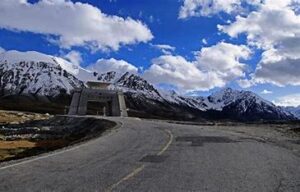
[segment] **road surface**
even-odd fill
[[[131,118],[123,119],[114,117],[114,120],[121,122],[122,126],[103,136],[92,140],[80,145],[56,152],[42,155],[12,164],[2,164],[0,168],[0,191],[29,191],[58,191],[116,191],[141,192],[145,191],[158,192],[196,191],[221,192],[255,192],[300,191],[300,156],[289,149],[235,132],[220,130],[207,126],[199,126],[172,124],[166,122],[142,120]]]

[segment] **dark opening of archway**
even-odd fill
[[[102,102],[92,101],[88,101],[87,106],[87,115],[96,115],[107,116],[111,115],[111,106],[109,102]]]

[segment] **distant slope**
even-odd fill
[[[291,113],[296,117],[299,119],[300,119],[300,106],[296,107],[284,107],[285,110]]]

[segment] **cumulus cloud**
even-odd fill
[[[144,77],[153,83],[157,84],[161,84],[161,83],[174,85],[181,89],[189,90],[200,89],[209,89],[213,86],[222,86],[222,82],[218,82],[216,81],[218,80],[215,74],[206,74],[197,68],[193,62],[189,62],[184,58],[180,56],[164,55],[159,57],[152,60],[152,64],[149,69],[145,70]],[[218,83],[214,85],[210,83],[213,81]],[[209,83],[208,79],[212,79]]]
[[[243,69],[244,70],[245,65],[239,61],[242,59],[248,59],[251,53],[250,49],[243,45],[235,45],[228,43],[221,42],[216,45],[210,47],[206,47],[202,48],[200,52],[198,52],[196,56],[197,60],[197,67],[205,71],[213,71],[217,72],[224,77],[232,78],[230,77],[239,77],[244,75]]]
[[[246,34],[247,38],[248,44],[263,49],[262,59],[258,64],[254,73],[250,75],[251,79],[246,79],[240,82],[241,86],[245,87],[254,85],[258,83],[271,83],[279,86],[292,85],[300,85],[299,72],[300,74],[300,16],[295,13],[295,5],[299,5],[300,1],[298,0],[288,0],[284,1],[278,0],[266,0],[257,11],[253,11],[246,17],[237,16],[236,21],[228,25],[222,26],[218,26],[219,29],[232,37],[236,37],[241,34]]]
[[[117,60],[113,58],[109,58],[111,59],[100,59],[95,63],[91,65],[90,65],[86,68],[91,71],[95,71],[99,73],[103,73],[107,72],[114,71],[121,74],[126,73],[124,72],[136,73],[138,72],[138,68],[131,64],[123,60]]]
[[[266,94],[264,95],[268,94],[272,94],[274,92],[264,89],[261,93],[262,94]]]
[[[73,64],[80,66],[78,65],[80,65],[82,61],[82,57],[80,53],[81,52],[78,52],[73,50],[71,51],[62,57],[66,59]]]
[[[253,84],[262,83],[270,83],[274,84],[278,86],[293,85],[300,85],[300,80],[299,76],[300,72],[300,58],[298,59],[286,58],[282,58],[276,61],[272,58],[265,61],[264,60],[263,58],[261,62],[260,62],[251,80]]]
[[[172,46],[165,44],[151,44],[151,46],[162,51],[162,53],[168,55],[172,54],[172,52],[174,52],[176,48]]]
[[[236,37],[240,34],[245,33],[247,34],[247,38],[249,43],[267,49],[273,47],[275,43],[275,45],[281,45],[281,48],[284,49],[284,45],[291,43],[290,41],[285,42],[286,38],[290,38],[299,37],[298,35],[300,31],[300,24],[299,17],[288,4],[289,0],[283,1],[274,0],[270,0],[263,4],[258,11],[253,11],[246,17],[237,16],[236,21],[229,25],[223,26],[219,25],[218,28],[232,37]]]
[[[245,0],[184,0],[183,5],[180,7],[179,16],[180,19],[184,19],[189,17],[210,16],[223,12],[229,14],[235,12],[243,11],[243,4],[254,5],[258,5],[260,4],[262,0],[253,0],[249,1]]]
[[[239,0],[184,0],[184,4],[181,6],[179,14],[179,18],[182,19],[195,16],[209,16],[220,12],[224,12],[229,13],[236,9],[236,8],[240,7],[241,1]]]
[[[64,48],[69,48],[75,46],[86,46],[95,50],[108,50],[106,49],[118,50],[121,45],[133,44],[141,42],[146,42],[152,39],[153,35],[146,25],[141,22],[141,21],[130,18],[124,18],[117,16],[105,14],[98,8],[86,3],[74,2],[67,0],[41,0],[36,3],[31,3],[26,0],[0,0],[0,27],[8,30],[17,31],[22,31],[31,32],[39,34],[50,35],[51,42],[55,42]]]
[[[272,101],[275,105],[282,106],[300,106],[300,95],[298,92],[297,94],[293,94],[280,97],[273,101]]]
[[[194,61],[187,61],[183,56],[164,55],[152,60],[152,65],[144,72],[144,77],[155,84],[169,84],[177,86],[177,88],[184,91],[207,90],[217,87],[224,87],[229,82],[244,75],[243,71],[245,64],[241,63],[240,60],[248,58],[251,52],[246,46],[240,46],[222,42],[214,46],[203,48],[197,54]]]

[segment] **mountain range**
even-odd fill
[[[295,116],[296,118],[300,119],[300,106],[295,107],[289,106],[291,107],[284,107],[284,111],[285,110],[289,112]]]
[[[151,118],[161,118],[181,120],[225,119],[249,121],[260,120],[294,120],[299,112],[299,110],[290,111],[292,109],[279,107],[250,91],[236,90],[230,88],[226,88],[214,93],[208,97],[196,96],[185,96],[177,94],[175,91],[166,91],[160,90],[137,74],[127,73],[118,73],[114,71],[102,73],[92,72],[73,64],[62,58],[31,51],[30,52],[6,51],[0,55],[0,97],[5,98],[19,96],[28,96],[36,98],[42,97],[53,103],[63,95],[70,98],[73,89],[83,87],[87,81],[98,81],[111,83],[111,88],[117,88],[123,90],[130,115]]]

